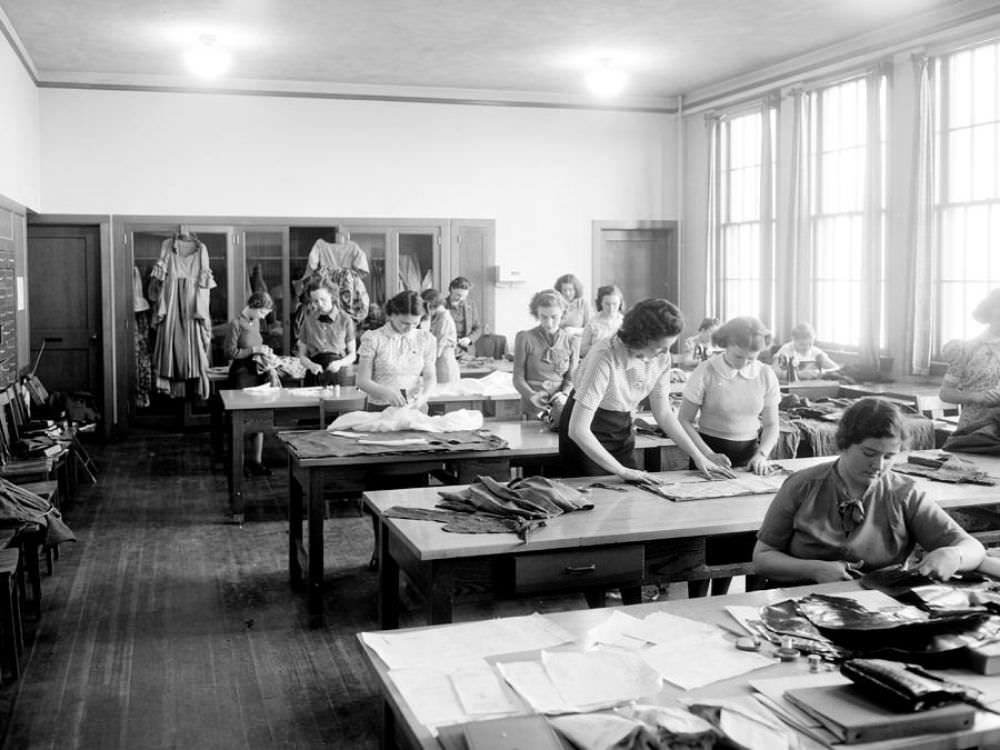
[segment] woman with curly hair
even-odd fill
[[[566,308],[560,326],[573,336],[579,338],[590,321],[592,316],[592,312],[589,302],[585,297],[583,286],[579,279],[574,274],[564,274],[557,279],[553,288],[562,295],[566,303]]]
[[[625,316],[621,327],[615,335],[595,344],[575,377],[575,388],[561,417],[559,435],[559,451],[563,471],[568,476],[589,476],[615,474],[627,480],[657,480],[637,468],[634,457],[633,413],[640,402],[648,396],[656,423],[690,458],[699,471],[709,477],[716,475],[732,476],[730,471],[699,450],[680,425],[669,403],[669,393],[671,360],[669,349],[685,326],[683,316],[677,307],[665,299],[645,299],[636,304]]]
[[[958,404],[962,407],[958,426],[960,430],[995,417],[1000,413],[1000,289],[995,289],[977,305],[972,314],[976,321],[986,326],[978,336],[966,342],[949,342],[941,353],[950,364],[940,387],[940,399],[946,403]]]
[[[518,332],[515,337],[513,375],[514,388],[521,394],[521,413],[534,418],[551,407],[569,392],[572,386],[571,373],[575,370],[578,360],[578,340],[559,326],[566,306],[563,296],[553,290],[542,290],[533,295],[529,307],[531,314],[539,323],[535,328]]]
[[[609,338],[620,328],[623,318],[624,303],[622,292],[616,284],[599,286],[595,300],[597,312],[583,331],[580,347],[580,358],[584,358],[594,344],[601,340]]]

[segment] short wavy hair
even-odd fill
[[[595,309],[598,311],[602,311],[602,301],[605,296],[617,294],[621,300],[621,309],[625,309],[625,303],[622,291],[616,284],[598,286],[595,301]]]
[[[840,419],[836,433],[836,442],[838,449],[842,451],[869,438],[897,438],[905,443],[908,438],[908,431],[902,413],[894,403],[885,399],[876,397],[865,397],[858,400],[845,410]]]
[[[573,274],[564,274],[557,278],[554,284],[553,288],[557,291],[561,292],[561,288],[563,285],[568,283],[573,285],[575,292],[575,299],[583,298],[584,292],[583,286],[580,280]]]
[[[387,301],[385,308],[385,312],[387,316],[398,315],[407,315],[422,316],[424,312],[423,303],[420,294],[415,291],[404,291],[397,294]]]
[[[473,285],[467,278],[460,276],[453,278],[449,285],[449,291],[456,289],[470,290]]]
[[[720,325],[720,318],[713,316],[709,316],[702,319],[697,331],[701,332],[718,328]]]
[[[738,346],[751,351],[760,351],[769,346],[771,339],[771,333],[761,321],[754,317],[747,316],[732,318],[717,329],[712,335],[712,342],[716,347],[725,348],[731,346]]]
[[[247,307],[253,309],[273,309],[274,306],[272,297],[268,292],[260,291],[252,293],[249,297],[246,304]]]
[[[337,291],[333,283],[325,273],[318,272],[311,275],[306,281],[303,288],[303,295],[307,300],[312,292],[321,289],[326,289],[335,300],[337,296]]]
[[[638,302],[625,314],[622,325],[617,334],[620,341],[630,349],[642,349],[652,342],[668,337],[677,337],[685,327],[684,316],[678,307],[670,301],[660,298],[648,298]]]
[[[439,291],[435,289],[427,289],[421,292],[421,298],[426,305],[430,308],[436,308],[444,303],[444,295]]]
[[[553,289],[546,289],[537,292],[533,295],[529,304],[529,310],[532,316],[538,318],[538,310],[543,307],[559,307],[562,312],[566,312],[567,306],[566,301],[562,294]]]
[[[972,317],[978,322],[984,324],[990,323],[993,314],[1000,306],[1000,289],[994,289],[976,306],[972,313]]]
[[[815,339],[816,335],[814,327],[809,323],[799,323],[790,331],[792,339],[807,339],[805,338]]]

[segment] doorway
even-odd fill
[[[630,307],[639,300],[651,297],[665,298],[677,304],[678,300],[678,266],[676,242],[677,228],[675,221],[648,221],[644,222],[593,222],[593,282],[594,292],[600,285],[615,284],[621,288],[626,305]]]
[[[49,391],[84,391],[93,395],[100,411],[104,415],[103,392],[102,304],[100,227],[93,225],[29,225],[27,234],[28,244],[27,270],[29,294],[28,300],[31,364]]]

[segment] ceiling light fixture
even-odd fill
[[[232,62],[230,54],[216,46],[216,37],[212,35],[201,35],[196,46],[186,51],[184,55],[185,62],[190,72],[200,77],[207,78],[217,78],[228,70]]]
[[[614,66],[610,58],[602,58],[598,67],[591,70],[585,75],[585,81],[588,88],[594,95],[604,98],[616,96],[624,90],[628,82],[628,75],[622,70]]]

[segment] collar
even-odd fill
[[[238,316],[237,320],[250,325],[253,321],[248,317],[241,311],[241,312]]]
[[[723,352],[719,352],[708,359],[709,366],[713,368],[719,375],[725,379],[730,380],[740,377],[747,380],[753,380],[759,377],[762,365],[757,359],[747,363],[742,369],[736,369],[729,366],[725,359]]]

